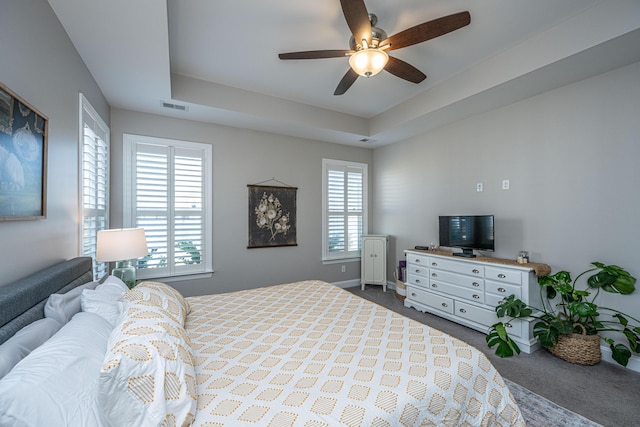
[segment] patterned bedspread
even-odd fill
[[[295,283],[225,294],[190,297],[188,301],[192,308],[185,325],[196,359],[198,402],[195,426],[309,426],[525,426],[524,421],[502,378],[483,353],[463,342],[356,296],[333,285],[318,280]]]

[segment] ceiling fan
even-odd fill
[[[349,89],[359,76],[369,77],[375,75],[383,69],[400,78],[417,84],[425,79],[426,75],[413,66],[399,59],[388,55],[387,52],[420,43],[443,35],[463,27],[470,23],[470,13],[466,11],[446,16],[417,25],[388,37],[385,31],[377,27],[377,17],[373,14],[369,14],[363,0],[340,0],[345,19],[352,33],[350,40],[350,50],[319,50],[282,53],[278,57],[283,60],[332,58],[349,56],[350,68],[339,83],[333,95],[342,95]]]

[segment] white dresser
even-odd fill
[[[405,250],[407,264],[406,293],[405,306],[435,314],[485,333],[489,331],[490,326],[499,321],[495,313],[495,308],[505,297],[514,294],[524,302],[540,308],[540,293],[534,268],[530,264],[519,265],[501,264],[498,260],[484,261],[480,258],[464,258],[428,251]],[[530,353],[539,347],[532,334],[532,326],[534,322],[516,319],[511,324],[509,334],[523,352]],[[548,268],[545,264],[536,264]]]
[[[367,235],[362,236],[361,255],[361,289],[365,290],[365,284],[379,285],[383,286],[383,291],[386,292],[387,280],[387,263],[388,241],[388,236],[384,235]]]

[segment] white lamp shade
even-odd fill
[[[383,70],[388,61],[388,56],[386,52],[376,48],[366,48],[368,49],[363,49],[356,52],[349,57],[349,64],[354,71],[361,76],[368,77],[375,75]]]
[[[114,229],[98,231],[97,240],[96,261],[103,262],[110,262],[128,260],[141,257],[148,254],[148,250],[145,233],[143,228],[130,228],[128,229]]]

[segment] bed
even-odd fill
[[[185,298],[165,283],[144,282],[131,290],[120,289],[116,280],[109,278],[105,283],[82,291],[82,296],[101,293],[110,304],[85,304],[52,336],[22,359],[0,382],[0,425],[157,426],[379,426],[525,426],[523,418],[505,383],[483,353],[461,341],[363,299],[326,282],[312,280],[230,293]],[[66,276],[56,288],[69,290],[80,284]],[[20,287],[21,281],[0,290],[0,302],[4,301],[2,293]]]

